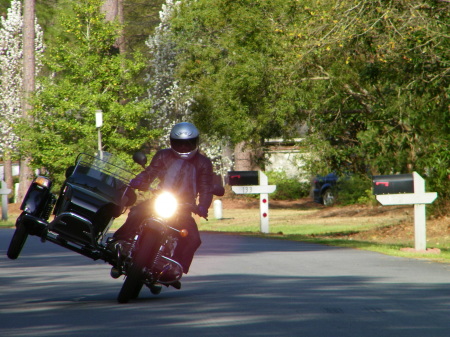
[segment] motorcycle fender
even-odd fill
[[[35,183],[32,183],[28,190],[26,195],[21,205],[20,209],[27,213],[38,216],[37,215],[43,211],[45,206],[47,203],[49,198],[51,198],[51,194],[49,189],[41,186]]]
[[[48,227],[48,222],[31,214],[24,212],[22,212],[22,213],[18,218],[16,222],[16,227],[19,223],[21,224],[26,228],[28,233],[31,235],[41,236]]]
[[[144,222],[145,229],[147,229],[155,231],[164,235],[167,227],[166,226],[164,223],[157,219],[153,218],[148,218],[150,219],[146,219]]]

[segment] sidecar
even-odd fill
[[[66,178],[57,197],[51,191],[52,183],[48,178],[41,176],[34,179],[21,205],[22,212],[16,222],[16,230],[11,241],[7,254],[10,259],[17,259],[29,235],[38,236],[43,242],[49,241],[96,260],[102,259],[108,262],[114,262],[115,256],[107,250],[105,243],[106,235],[114,219],[121,215],[125,209],[136,201],[135,191],[128,187],[128,183],[134,175],[123,168],[123,163],[108,153],[103,152],[97,156],[81,154],[77,157],[75,165],[67,169]]]

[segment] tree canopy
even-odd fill
[[[147,64],[141,54],[121,55],[113,46],[120,28],[116,22],[106,22],[99,10],[101,0],[85,0],[73,3],[72,12],[68,12],[60,17],[61,35],[55,37],[48,47],[44,62],[48,74],[39,78],[42,88],[37,92],[31,114],[34,123],[21,124],[22,149],[31,155],[33,167],[44,168],[51,174],[61,178],[64,171],[74,160],[77,153],[82,152],[94,153],[97,149],[97,136],[95,120],[95,112],[100,109],[103,113],[103,125],[101,129],[103,150],[117,153],[130,162],[130,153],[139,149],[145,143],[151,140],[158,133],[149,127],[148,112],[150,102],[142,97],[146,89],[134,81]]]
[[[58,19],[50,39],[45,64],[49,75],[41,79],[42,89],[36,97],[33,126],[23,126],[24,148],[32,154],[34,165],[55,173],[67,163],[66,153],[96,149],[95,112],[99,108],[105,113],[104,148],[126,152],[139,147],[157,134],[157,130],[150,132],[147,125],[167,126],[186,112],[202,131],[229,139],[233,145],[246,141],[260,148],[265,138],[297,138],[299,129],[308,126],[305,144],[309,145],[311,173],[325,173],[331,171],[350,171],[367,175],[418,172],[427,179],[429,188],[437,191],[443,201],[450,198],[449,106],[450,76],[449,2],[444,0],[194,0],[167,0],[165,5],[172,9],[148,41],[150,60],[140,54],[119,55],[112,46],[121,28],[114,22],[105,22],[99,13],[100,0],[67,1],[73,9],[58,12],[51,20]],[[139,3],[135,0],[126,3],[125,28],[131,50],[143,50],[136,24],[143,21],[147,10],[150,14],[148,34],[153,30],[154,10],[162,1]],[[142,75],[147,66],[149,82],[142,82]],[[62,1],[46,0],[57,5]]]
[[[358,1],[283,0],[265,1],[198,0],[183,1],[172,20],[173,29],[179,50],[177,72],[182,84],[190,87],[196,102],[193,112],[198,123],[230,136],[233,141],[252,140],[257,144],[263,139],[276,136],[293,137],[299,125],[306,123],[309,127],[313,171],[350,171],[368,174],[392,174],[416,171],[428,177],[432,187],[439,191],[444,198],[449,197],[449,103],[450,73],[449,22],[450,4],[446,1],[432,0]]]
[[[235,144],[241,141],[254,141],[258,143],[261,138],[276,136],[290,136],[295,134],[298,121],[304,120],[305,105],[299,97],[298,87],[293,86],[286,67],[288,63],[287,45],[279,39],[279,23],[293,24],[293,14],[296,4],[290,1],[201,1],[183,2],[172,22],[174,34],[179,50],[177,75],[183,80],[184,85],[190,86],[195,99],[195,119],[198,124],[215,130],[220,134],[229,135]]]

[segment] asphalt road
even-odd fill
[[[13,230],[3,229],[0,234],[0,337],[16,336],[103,336],[114,337],[165,336],[324,336],[328,337],[351,336],[365,337],[402,336],[450,336],[450,265],[386,256],[376,253],[301,243],[219,234],[202,233],[203,243],[191,268],[191,273],[182,279],[182,290],[166,289],[157,297],[144,288],[140,298],[127,304],[117,304],[116,298],[122,282],[109,277],[109,266],[102,262],[90,260],[50,243],[43,244],[35,237],[29,238],[19,259],[13,261],[6,258],[6,251]]]

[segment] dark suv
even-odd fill
[[[325,176],[316,176],[313,182],[313,197],[315,202],[320,203],[326,206],[332,206],[335,202],[335,188],[337,183],[338,177],[335,173],[331,173]]]

